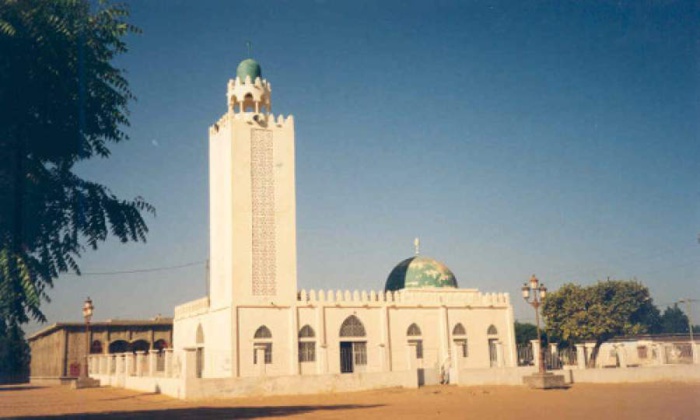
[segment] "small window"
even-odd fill
[[[461,357],[464,358],[468,357],[468,343],[467,339],[458,339],[460,340],[455,340],[455,342],[457,349],[458,353],[461,354]]]
[[[648,347],[646,346],[638,346],[637,348],[638,358],[641,359],[647,359],[648,357]]]
[[[257,355],[257,350],[257,346],[264,347],[264,363],[267,364],[271,364],[272,362],[272,343],[262,343],[257,345],[256,344],[256,348],[254,348],[254,358],[253,362],[254,364],[258,364]]]
[[[353,342],[354,364],[357,365],[367,365],[367,355],[366,342]]]
[[[306,342],[299,342],[299,362],[315,362],[315,342],[311,341]]]
[[[497,329],[494,325],[490,325],[487,331],[487,334],[490,335],[496,335],[498,334],[498,330]]]

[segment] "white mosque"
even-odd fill
[[[388,276],[381,291],[299,290],[297,286],[294,117],[272,114],[271,84],[263,78],[261,67],[255,60],[247,59],[238,65],[236,77],[227,83],[227,111],[209,130],[210,240],[209,295],[174,308],[173,350],[168,363],[172,365],[158,379],[157,368],[151,368],[151,382],[143,367],[140,375],[129,375],[129,360],[96,361],[91,368],[92,376],[135,389],[155,389],[180,397],[337,391],[451,382],[472,372],[517,366],[513,310],[507,293],[482,293],[474,288],[459,288],[454,273],[440,262],[419,253],[398,263]],[[121,370],[127,373],[124,380],[111,379]]]

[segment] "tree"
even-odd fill
[[[689,333],[689,320],[685,313],[679,308],[677,304],[675,304],[671,307],[667,307],[661,316],[661,330],[665,333]]]
[[[590,340],[595,342],[590,364],[594,364],[601,344],[616,336],[654,332],[659,329],[659,310],[654,306],[647,287],[635,281],[610,280],[585,287],[570,283],[563,286],[558,290],[549,294],[543,305],[542,312],[548,333],[573,343]]]
[[[86,247],[94,249],[111,234],[123,242],[146,240],[147,228],[143,213],[154,213],[153,207],[141,198],[123,200],[114,195],[106,186],[81,178],[74,173],[74,164],[95,157],[107,158],[110,154],[109,145],[129,139],[121,128],[129,125],[127,104],[133,97],[122,70],[114,67],[111,60],[127,51],[123,37],[139,30],[126,22],[128,10],[122,5],[95,4],[86,0],[6,0],[0,3],[0,143],[0,303],[0,321],[9,329],[32,318],[44,322],[46,318],[40,309],[41,301],[49,301],[48,290],[60,273],[71,271],[80,274],[77,260]]]
[[[530,323],[521,323],[516,320],[514,326],[515,332],[516,344],[520,345],[523,344],[529,344],[531,340],[535,340],[537,337],[537,329],[535,325]],[[546,341],[546,334],[542,330],[540,339]]]
[[[0,384],[7,383],[26,382],[29,376],[30,350],[24,336],[24,332],[18,324],[7,327],[5,323],[0,322]]]

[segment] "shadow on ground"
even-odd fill
[[[208,407],[156,410],[112,412],[107,412],[87,414],[70,414],[51,416],[29,417],[23,417],[23,419],[44,419],[48,418],[55,419],[67,418],[74,419],[193,419],[235,419],[277,417],[306,414],[311,412],[322,411],[364,409],[382,406],[383,405],[354,405],[324,405],[302,406],[272,406],[250,407]]]
[[[3,391],[14,391],[29,390],[42,388],[44,388],[40,386],[20,385],[4,385],[0,386],[0,392]]]

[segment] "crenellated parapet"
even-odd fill
[[[444,305],[474,307],[503,307],[511,305],[508,293],[482,293],[475,289],[404,289],[396,291],[383,291],[315,290],[300,290],[297,295],[297,300],[300,304],[331,306],[343,306],[372,305],[381,306],[399,304],[404,304],[408,306],[440,306]]]
[[[232,122],[238,120],[243,121],[249,124],[267,128],[278,127],[282,128],[290,126],[293,128],[294,120],[292,115],[285,116],[281,114],[276,116],[270,112],[269,114],[235,113],[230,112],[225,114],[214,124],[209,129],[210,136],[219,132],[219,131],[227,129]]]

